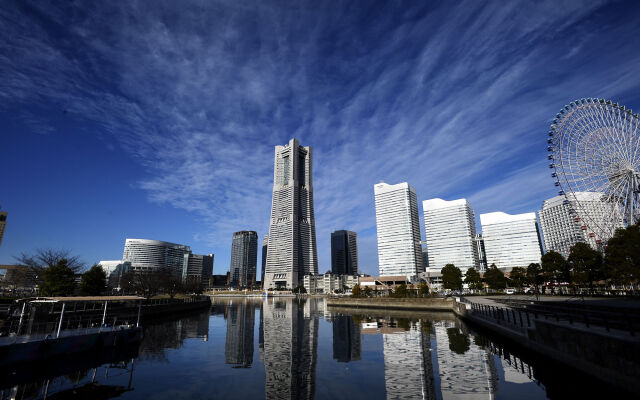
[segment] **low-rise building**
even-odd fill
[[[303,285],[308,294],[326,293],[347,292],[351,291],[358,282],[358,277],[350,275],[325,274],[323,275],[305,275],[303,279]]]

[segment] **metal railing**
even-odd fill
[[[513,300],[508,307],[503,307],[479,303],[471,303],[471,311],[473,315],[489,320],[514,330],[523,332],[527,329],[534,327],[536,321],[546,321],[560,323],[567,323],[571,325],[579,325],[585,328],[601,327],[607,332],[614,330],[625,332],[635,337],[638,326],[637,315],[630,314],[626,311],[619,313],[588,310],[580,310],[564,308],[545,307],[546,305],[539,305],[529,303],[525,304],[517,304]]]

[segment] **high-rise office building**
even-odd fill
[[[237,301],[233,301],[234,304],[227,308],[227,326],[225,348],[225,363],[245,367],[250,367],[253,361],[254,345],[255,304],[244,299]]]
[[[423,201],[423,205],[426,239],[430,268],[440,271],[446,264],[453,264],[464,272],[469,268],[478,269],[478,256],[475,241],[476,230],[474,213],[467,199],[461,199],[450,201],[435,198]]]
[[[230,274],[230,280],[229,285],[235,287],[240,287],[245,288],[254,286],[256,282],[257,250],[257,243],[258,237],[256,231],[240,231],[233,234],[231,255]]]
[[[210,282],[213,270],[214,254],[202,255],[189,253],[184,255],[186,268],[182,271],[182,282],[199,282],[205,290],[209,288],[211,282]]]
[[[347,315],[335,315],[332,320],[333,336],[333,358],[339,362],[349,362],[359,360],[361,360],[361,327],[359,323],[357,325],[354,321],[353,316]]]
[[[202,286],[204,290],[208,290],[212,285],[212,281],[214,261],[214,254],[203,255],[202,274]]]
[[[540,222],[546,251],[555,251],[567,257],[572,246],[579,242],[588,243],[592,248],[597,250],[601,247],[597,237],[579,215],[586,213],[596,220],[605,221],[611,214],[611,205],[601,200],[602,194],[595,192],[578,192],[563,196],[558,196],[545,200],[539,213]],[[622,227],[622,219],[616,224],[614,220],[615,227]],[[573,215],[570,210],[574,210]]]
[[[514,267],[526,267],[531,263],[540,263],[541,257],[541,247],[537,221],[535,213],[527,213],[515,215],[511,215],[501,212],[495,212],[480,215],[483,239],[486,252],[487,266],[494,264],[499,268],[510,270]]]
[[[7,218],[8,214],[6,211],[0,211],[0,245],[1,245],[5,230],[7,222]]]
[[[268,235],[265,235],[262,244],[262,252],[261,256],[262,260],[261,267],[261,284],[264,289],[264,283],[267,257],[268,243]]]
[[[275,146],[274,179],[273,194],[267,255],[267,261],[264,288],[287,288],[292,289],[302,284],[304,275],[317,273],[318,268],[313,200],[312,169],[312,148],[300,146],[296,139],[291,139],[287,146]]]
[[[380,276],[398,275],[414,276],[423,271],[422,255],[417,200],[415,189],[405,182],[393,185],[382,183],[374,185],[377,234],[379,271]]]
[[[123,255],[123,261],[127,261],[131,262],[131,267],[134,272],[149,272],[159,270],[169,270],[177,277],[181,277],[188,264],[188,258],[185,258],[191,251],[189,246],[155,240],[141,239],[126,239]]]
[[[344,230],[337,230],[331,234],[331,242],[332,266],[331,268],[332,274],[345,275],[358,275],[357,233],[355,232]]]

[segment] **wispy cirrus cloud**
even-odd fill
[[[138,184],[151,200],[192,212],[203,220],[208,230],[196,236],[220,246],[224,255],[232,231],[251,228],[267,233],[271,199],[273,145],[286,143],[291,136],[314,148],[314,182],[317,230],[321,268],[330,266],[329,232],[344,228],[361,232],[360,258],[366,272],[375,273],[377,263],[372,185],[382,180],[392,183],[407,181],[416,187],[420,199],[469,197],[478,213],[501,209],[510,212],[529,211],[554,192],[544,164],[544,132],[557,109],[575,97],[602,96],[638,102],[640,54],[631,43],[613,39],[640,34],[630,15],[622,22],[607,3],[554,2],[486,4],[468,2],[431,5],[395,4],[263,2],[249,6],[230,1],[169,2],[98,4],[83,8],[46,3],[23,3],[0,10],[1,32],[7,38],[0,46],[0,99],[6,104],[53,102],[103,126],[101,134],[115,138],[151,175]]]

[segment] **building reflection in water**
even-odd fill
[[[387,399],[436,399],[429,341],[429,323],[420,321],[412,324],[407,321],[386,321],[377,323],[375,327],[369,322],[365,327],[367,333],[382,333],[383,341],[385,381],[386,395]]]
[[[438,369],[440,377],[440,386],[443,400],[452,399],[493,399],[497,391],[497,385],[499,380],[493,355],[486,349],[471,342],[469,335],[465,333],[452,321],[441,321],[434,324],[434,331],[436,339]]]
[[[348,315],[337,315],[332,318],[333,338],[333,358],[339,362],[349,362],[359,360],[361,360],[361,329],[360,324],[356,324],[353,317]]]
[[[255,303],[244,300],[233,301],[227,309],[227,325],[225,347],[225,362],[239,367],[243,367],[247,368],[251,366],[253,361],[254,345]]]
[[[140,348],[141,359],[151,359],[157,361],[167,361],[165,353],[165,349],[178,349],[182,347],[183,341],[187,339],[198,338],[204,341],[208,341],[209,335],[209,312],[203,312],[203,313],[186,316],[176,320],[162,321],[156,321],[152,324],[145,324],[143,338]]]
[[[316,309],[318,303],[310,301],[270,298],[263,303],[264,355],[264,364],[266,376],[265,385],[265,395],[267,399],[313,399],[315,390],[315,374],[317,355],[318,329],[318,316],[322,312]]]

